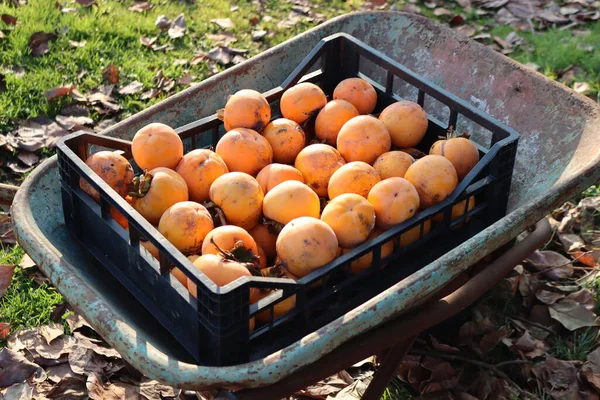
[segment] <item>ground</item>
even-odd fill
[[[107,0],[101,1],[85,0],[54,2],[46,0],[10,1],[0,2],[0,144],[0,181],[19,185],[34,165],[54,154],[52,138],[39,127],[56,122],[52,128],[61,133],[82,128],[99,131],[241,60],[257,54],[331,17],[362,9],[401,9],[421,13],[484,43],[596,100],[600,89],[600,27],[592,15],[599,2],[567,1],[558,4],[532,1],[523,3],[540,5],[538,11],[554,10],[554,18],[590,10],[591,16],[580,25],[563,29],[568,23],[553,24],[535,14],[525,24],[498,22],[498,8],[486,1],[409,2],[348,0],[244,1],[203,0],[199,2],[160,0],[145,2]],[[460,316],[461,323],[479,323],[492,313],[497,317],[473,337],[459,334],[451,340],[436,339],[460,347],[459,354],[425,337],[420,349],[433,348],[437,355],[458,354],[468,361],[454,360],[442,374],[447,387],[463,370],[467,372],[472,357],[494,365],[520,357],[520,361],[536,360],[538,367],[540,359],[523,355],[541,349],[556,360],[573,360],[584,392],[590,388],[584,363],[597,345],[597,328],[585,326],[573,330],[553,325],[553,333],[545,337],[532,325],[528,327],[532,334],[525,346],[521,330],[507,321],[515,315],[528,314],[533,305],[555,308],[569,295],[535,275],[535,267],[549,261],[534,260],[512,276],[513,296],[488,296],[470,311]],[[5,346],[8,335],[20,330],[58,322],[70,333],[72,326],[66,321],[70,313],[60,314],[62,297],[30,263],[15,268],[11,284],[0,301],[0,347]],[[417,395],[436,382],[421,355],[412,355],[407,367],[429,378],[410,382],[401,372],[385,394],[386,399],[402,399]],[[556,388],[545,386],[556,368],[543,358],[544,365],[511,377],[522,390],[530,391],[540,398],[560,398]],[[592,311],[599,311],[597,289],[600,284],[593,278],[572,282],[592,267],[579,263],[571,274],[559,278],[594,294],[593,302],[576,299]],[[0,264],[19,265],[24,255],[23,250],[11,243],[7,227],[1,234],[5,244],[0,254]],[[569,234],[586,235],[586,230],[562,231],[556,225],[557,234],[544,250],[560,252],[570,258],[576,258],[558,238]],[[27,142],[12,134],[21,126],[31,127],[37,134]],[[594,199],[600,194],[594,186],[582,196]],[[481,351],[482,342],[485,337],[494,342],[492,348]],[[523,281],[536,282],[536,288],[529,290]],[[492,374],[500,386],[507,383],[502,377]],[[167,28],[163,15],[173,22],[171,29]],[[560,224],[563,214],[554,216]]]

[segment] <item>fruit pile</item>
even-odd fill
[[[349,78],[337,84],[330,101],[318,85],[306,82],[295,85],[284,92],[280,100],[281,118],[271,119],[271,108],[266,98],[255,90],[241,90],[232,95],[219,113],[226,131],[214,149],[197,149],[185,154],[182,140],[172,128],[162,123],[150,123],[135,134],[131,146],[132,156],[142,173],[136,177],[127,159],[115,152],[103,151],[90,155],[86,164],[130,204],[201,271],[220,287],[244,276],[257,275],[298,279],[322,267],[345,253],[447,198],[479,160],[479,153],[474,143],[451,132],[448,138],[437,141],[426,155],[415,149],[425,135],[428,127],[428,116],[419,105],[410,101],[394,102],[374,117],[378,96],[372,85],[360,78]],[[351,273],[358,273],[370,265],[373,254],[367,254],[351,264]],[[196,297],[197,287],[175,267],[171,273]],[[295,298],[291,297],[275,306],[275,318],[294,308]],[[402,235],[399,245],[404,247],[420,237],[418,226]],[[255,302],[269,294],[266,290],[251,289],[250,302]],[[452,219],[463,215],[466,206],[464,201],[452,208]],[[127,219],[111,208],[112,218],[127,230]],[[98,202],[98,193],[82,179],[81,188]],[[381,257],[385,258],[395,250],[391,240],[382,247]],[[443,217],[437,215],[423,227],[425,235]],[[149,242],[141,243],[157,259],[159,251]],[[266,311],[258,316],[259,321],[269,321]],[[467,208],[472,209],[475,203],[471,197]]]

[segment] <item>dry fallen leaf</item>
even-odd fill
[[[0,265],[0,299],[5,294],[12,279],[14,271],[15,265]]]
[[[47,33],[40,31],[35,33],[30,37],[29,42],[29,47],[31,50],[32,55],[37,56],[41,56],[45,54],[49,51],[48,41],[57,39],[57,35],[52,33]]]
[[[85,384],[85,381],[80,379],[76,377],[66,377],[58,382],[46,395],[47,398],[54,399],[66,399],[64,398],[72,399],[87,398],[87,392]]]
[[[559,300],[564,298],[565,296],[564,294],[545,290],[540,290],[535,293],[536,298],[542,302],[542,303],[550,305],[555,303]]]
[[[94,6],[92,5],[97,5],[96,2],[96,0],[76,0],[77,3],[84,6],[89,7]]]
[[[582,305],[587,309],[591,311],[595,308],[595,302],[593,294],[589,290],[584,288],[576,292],[570,294],[565,298],[565,302],[567,300],[576,302]]]
[[[216,24],[220,27],[224,29],[230,29],[235,27],[235,25],[230,18],[224,18],[220,19],[213,19],[210,21]]]
[[[1,17],[2,21],[8,25],[11,25],[16,26],[17,24],[17,17],[7,14],[2,14]]]
[[[116,84],[118,82],[119,78],[119,70],[117,66],[113,64],[109,64],[103,69],[102,74],[104,79],[112,84]]]
[[[541,340],[535,338],[530,335],[529,331],[525,331],[521,337],[513,343],[516,349],[520,351],[524,352],[527,357],[532,358],[539,357],[545,354],[549,347],[546,343]]]
[[[573,86],[573,90],[577,92],[582,94],[586,94],[590,92],[591,90],[591,86],[586,82],[575,82]]]
[[[573,364],[569,362],[556,359],[550,356],[545,360],[533,366],[533,372],[543,386],[552,397],[556,399],[563,398],[563,399],[572,398],[578,398],[570,396],[578,392],[579,386],[577,376],[577,370]]]
[[[70,94],[75,88],[76,87],[72,84],[68,84],[70,85],[66,85],[55,88],[49,90],[44,93],[48,101],[51,101],[57,98]]]
[[[32,151],[36,151],[44,147],[53,147],[58,139],[69,133],[55,122],[46,117],[37,117],[25,121],[21,121],[17,130],[7,134],[8,143],[14,148]]]
[[[431,341],[432,347],[440,351],[450,353],[459,353],[460,351],[458,348],[445,344],[439,342],[435,337],[430,334],[429,336]]]
[[[459,34],[465,37],[471,37],[476,33],[476,29],[473,26],[469,25],[463,25],[452,29],[455,31]]]
[[[152,37],[152,38],[141,36],[140,39],[140,43],[146,47],[152,49],[154,44],[158,38],[159,37]]]
[[[565,299],[550,306],[549,307],[549,312],[551,317],[561,323],[566,328],[572,331],[580,328],[598,325],[597,317],[593,312],[577,302],[572,300],[567,300]]]
[[[179,84],[186,85],[190,85],[193,81],[192,75],[188,72],[183,75],[183,76],[179,78],[177,83]]]
[[[205,36],[215,44],[213,45],[222,46],[227,46],[237,41],[237,37],[233,33],[229,32],[222,32],[224,33],[212,34],[208,34]]]
[[[280,20],[277,24],[277,28],[280,29],[288,29],[293,27],[297,25],[304,17],[302,14],[294,12],[295,11],[290,11],[287,18],[285,19]]]
[[[0,322],[0,340],[4,340],[5,339],[9,336],[10,332],[10,323]]]
[[[79,42],[71,40],[69,40],[70,45],[73,47],[85,47],[85,46],[87,43],[88,42],[84,40]]]
[[[47,368],[47,375],[49,380],[55,384],[66,378],[75,378],[79,379],[83,381],[85,380],[85,376],[75,374],[68,363],[68,361],[55,365],[51,366]]]
[[[14,384],[8,388],[4,394],[4,399],[11,400],[28,400],[32,399],[33,389],[26,381],[22,383]]]
[[[155,21],[155,26],[162,30],[166,30],[170,28],[172,22],[171,21],[168,17],[164,15],[159,15]]]
[[[169,37],[173,39],[177,38],[182,37],[185,35],[186,31],[186,26],[184,14],[182,13],[172,22],[171,26],[168,30],[168,33]]]
[[[433,14],[436,16],[452,15],[455,14],[451,11],[443,7],[439,7],[434,9]]]
[[[488,352],[494,348],[504,337],[506,337],[507,332],[504,330],[494,331],[483,336],[479,343],[479,348],[484,354]]]
[[[12,220],[10,216],[2,213],[0,213],[0,242],[10,244],[16,244],[16,238],[15,238],[12,226]],[[5,293],[0,289],[0,290],[0,298]],[[0,276],[0,288],[3,283]]]
[[[539,271],[543,273],[546,278],[555,281],[572,276],[573,270],[572,261],[560,254],[553,251],[541,251],[537,250],[525,260]]]
[[[263,37],[267,35],[267,31],[262,29],[258,29],[260,30],[253,30],[251,33],[251,40],[256,41],[258,41],[262,39]]]
[[[42,368],[40,366],[29,361],[19,353],[4,347],[0,352],[0,387],[7,387],[16,383],[20,383],[34,375],[40,376],[44,373]]]
[[[151,10],[154,6],[154,5],[146,1],[140,1],[135,3],[127,9],[131,10],[129,11],[143,12]]]
[[[50,345],[53,340],[63,335],[64,331],[62,324],[55,323],[53,324],[45,325],[40,327],[40,333],[42,337],[46,340],[46,343]]]
[[[593,351],[587,355],[587,361],[582,365],[582,370],[588,382],[600,391],[600,346]]]
[[[70,131],[85,129],[85,125],[92,125],[93,121],[91,118],[83,116],[72,116],[56,115],[56,122],[66,129]]]
[[[176,397],[179,391],[169,386],[164,385],[154,380],[151,380],[145,377],[143,377],[139,387],[140,393],[143,399],[152,400],[159,400],[165,397]]]
[[[142,91],[143,89],[143,84],[138,81],[134,81],[122,87],[118,89],[117,88],[117,92],[122,95],[125,95],[138,93]]]

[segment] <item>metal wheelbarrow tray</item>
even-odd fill
[[[96,263],[69,235],[64,225],[56,158],[50,159],[36,169],[23,184],[13,203],[15,231],[19,242],[63,295],[122,356],[147,376],[178,387],[194,389],[217,388],[257,388],[292,379],[292,374],[335,353],[336,349],[363,338],[376,338],[381,326],[400,328],[403,323],[392,320],[429,300],[473,264],[510,241],[565,199],[600,179],[600,155],[596,144],[600,138],[600,109],[591,101],[523,67],[479,44],[459,37],[452,31],[420,16],[388,12],[365,12],[350,14],[330,21],[168,99],[107,130],[106,135],[130,140],[135,131],[150,122],[159,121],[175,126],[181,126],[213,113],[215,109],[223,106],[227,95],[240,89],[250,87],[264,91],[276,86],[286,78],[320,39],[338,32],[348,33],[457,96],[469,102],[520,133],[519,143],[506,216],[467,241],[355,309],[291,345],[262,359],[239,365],[224,367],[207,367],[184,362],[178,348],[170,343],[165,332],[151,324],[137,308],[114,304],[119,290],[105,274],[99,274]],[[531,235],[524,245],[519,244],[500,258],[505,262],[516,262],[539,244],[541,235]],[[466,285],[501,278],[500,270],[490,272],[486,279],[481,273]],[[222,104],[214,104],[215,99],[222,99]],[[394,336],[395,340],[404,337],[400,333]]]

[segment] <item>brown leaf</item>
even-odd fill
[[[575,251],[585,249],[585,244],[583,240],[579,235],[570,233],[557,233],[557,235],[562,244],[564,249],[567,253],[571,253]]]
[[[573,301],[578,303],[584,306],[588,310],[592,311],[595,306],[595,302],[593,294],[587,289],[582,289],[578,291],[570,294],[565,298],[565,301]]]
[[[520,351],[524,352],[527,357],[532,358],[538,357],[544,355],[549,348],[547,344],[541,340],[535,338],[530,335],[529,331],[525,331],[521,337],[516,341],[514,343],[515,348]]]
[[[15,265],[0,265],[0,299],[5,294],[11,282],[14,271]],[[10,216],[9,219],[10,224]]]
[[[451,11],[443,7],[439,7],[434,9],[433,14],[436,16],[452,15],[455,14]]]
[[[45,54],[49,51],[48,41],[57,39],[57,35],[52,33],[47,33],[40,31],[35,33],[30,37],[29,42],[29,47],[31,50],[32,55],[37,56],[41,56]]]
[[[177,396],[177,390],[169,386],[164,385],[155,380],[151,380],[145,377],[143,377],[139,388],[140,390],[140,395],[144,398],[149,400],[160,399],[166,397],[173,397]]]
[[[535,365],[532,370],[538,380],[551,395],[555,398],[573,398],[572,395],[578,392],[579,386],[577,376],[577,370],[572,363],[559,360],[553,357],[549,356],[546,360]]]
[[[154,6],[154,5],[146,1],[140,1],[133,4],[133,5],[128,8],[128,10],[133,11],[139,12],[143,12],[151,10]]]
[[[40,366],[29,361],[19,353],[7,348],[0,349],[0,387],[7,387],[24,381],[35,374],[39,376],[44,374]]]
[[[600,347],[587,355],[587,361],[582,365],[582,370],[588,382],[598,390],[600,391]]]
[[[251,33],[251,40],[254,41],[258,41],[265,37],[267,35],[267,31],[262,29],[258,29],[260,30],[253,30]]]
[[[2,14],[1,17],[2,21],[8,25],[11,25],[16,26],[17,24],[17,17],[7,14]]]
[[[70,85],[66,85],[55,88],[49,90],[44,93],[48,101],[51,101],[57,98],[65,96],[70,94],[75,88],[76,87],[72,84],[68,84]]]
[[[40,333],[45,340],[49,344],[55,339],[63,335],[64,331],[62,324],[55,323],[53,324],[45,325],[40,328]]]
[[[77,336],[77,345],[85,348],[90,350],[99,355],[110,358],[117,359],[121,359],[120,354],[114,349],[105,347],[98,344],[94,343],[88,338],[82,335]]]
[[[73,47],[85,47],[85,46],[87,43],[88,42],[84,40],[79,42],[71,40],[69,40],[70,45]]]
[[[69,364],[74,373],[82,375],[87,375],[92,372],[101,372],[108,364],[105,358],[102,357],[92,350],[76,343],[72,348],[69,354]]]
[[[562,255],[553,251],[542,251],[537,250],[525,260],[532,265],[537,270],[542,272],[548,279],[556,281],[562,279],[572,276],[573,272],[573,268],[571,260],[568,259]]]
[[[119,70],[117,66],[113,64],[108,64],[104,69],[102,73],[104,79],[112,84],[116,84],[118,82],[119,78]]]
[[[50,319],[55,322],[61,321],[61,319],[62,315],[66,312],[67,308],[67,304],[68,303],[64,302],[59,304],[51,311],[50,315]]]
[[[25,121],[21,121],[17,130],[7,134],[8,143],[15,148],[35,152],[43,147],[54,147],[56,140],[69,133],[55,122],[46,117],[37,117]]]
[[[504,330],[494,331],[483,336],[479,343],[479,347],[481,351],[485,354],[491,350],[506,336],[507,332]]]
[[[591,86],[586,82],[575,82],[573,88],[573,90],[577,92],[582,94],[586,94],[590,92],[591,90]]]
[[[49,344],[42,336],[40,332],[40,328],[35,328],[31,329],[26,329],[15,332],[9,337],[8,342],[9,348],[15,351],[26,349],[35,356],[38,355],[46,359],[52,360],[56,360],[60,358],[62,354],[68,353],[76,341],[72,336],[63,335],[56,338]]]
[[[473,36],[476,32],[476,30],[473,26],[469,25],[463,25],[455,28],[454,27],[454,31],[461,35],[465,37],[469,37]]]
[[[594,313],[582,305],[572,300],[567,300],[565,299],[550,306],[549,311],[551,317],[561,323],[566,328],[572,331],[580,328],[598,325],[597,320],[596,322],[597,317]]]
[[[498,8],[502,7],[507,4],[509,0],[492,0],[490,1],[483,1],[482,7],[485,8],[491,9]]]
[[[159,38],[157,37],[152,37],[152,38],[141,36],[140,39],[140,43],[146,47],[152,49],[153,45],[156,41]]]
[[[401,10],[408,13],[420,14],[421,13],[421,9],[418,5],[408,3],[404,5]]]
[[[222,32],[224,33],[212,34],[208,34],[205,36],[215,44],[215,45],[220,46],[227,46],[237,41],[237,37],[233,33],[229,32]]]
[[[86,376],[75,374],[71,368],[68,362],[64,362],[47,368],[47,373],[48,379],[55,384],[66,378],[75,378],[84,381]]]
[[[555,14],[552,10],[548,9],[544,9],[541,13],[538,14],[538,17],[542,19],[551,23],[565,23],[569,22],[569,19],[561,15],[557,14]]]
[[[143,89],[143,84],[138,81],[134,81],[122,87],[117,90],[118,94],[124,95],[133,94],[141,92]]]
[[[430,338],[432,345],[432,347],[440,351],[450,353],[459,353],[460,351],[458,348],[441,343],[434,337],[430,334]]]
[[[9,336],[10,332],[10,323],[0,322],[0,340],[4,340],[5,339]]]
[[[177,38],[182,37],[185,35],[187,26],[186,26],[184,14],[182,13],[172,22],[171,26],[168,30],[168,34],[170,38],[174,39]]]
[[[22,163],[14,160],[6,161],[6,165],[13,173],[18,174],[22,174],[26,173],[32,169],[33,167],[25,165]]]
[[[83,6],[90,7],[94,5],[98,5],[96,4],[96,0],[76,0],[77,3]]]
[[[77,129],[82,129],[85,125],[89,125],[93,124],[93,120],[91,118],[82,116],[80,117],[72,116],[56,115],[56,122],[66,129],[70,131]]]
[[[52,399],[73,399],[86,398],[87,396],[85,383],[86,382],[76,377],[65,377],[46,394],[46,397]]]
[[[4,394],[4,399],[13,400],[28,400],[32,399],[33,388],[26,382],[16,384],[9,387]]]
[[[11,217],[5,214],[0,213],[0,242],[10,244],[16,244],[16,239],[14,235],[12,225],[12,221]],[[6,287],[4,287],[4,283],[3,277],[5,273],[5,269],[11,267],[10,265],[6,266],[0,265],[0,298],[3,296],[6,290]],[[10,277],[8,277],[8,282],[5,282],[7,286],[10,282]],[[11,274],[12,277],[12,271]]]
[[[540,290],[535,293],[536,298],[545,304],[553,304],[557,301],[565,297],[565,295],[561,293],[553,292],[545,290]]]
[[[230,18],[224,18],[220,19],[213,19],[210,21],[216,24],[220,27],[224,29],[230,29],[235,27],[235,25]]]
[[[69,327],[71,332],[75,331],[83,327],[87,327],[91,329],[91,327],[88,322],[84,319],[78,314],[70,314],[66,319],[66,321]]]
[[[155,21],[155,26],[162,30],[166,30],[170,28],[172,22],[171,21],[168,17],[164,15],[159,15]]]
[[[328,396],[333,395],[349,385],[348,383],[341,379],[336,376],[333,376],[321,381],[314,385],[307,387],[304,392],[312,397],[316,397],[325,398]]]
[[[190,85],[193,81],[192,75],[188,72],[178,79],[178,84],[186,85]]]

